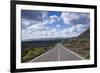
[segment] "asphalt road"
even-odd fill
[[[55,61],[68,61],[71,60],[69,61],[74,60],[80,60],[84,59],[75,53],[66,48],[61,44],[57,44],[54,48],[47,52],[32,60],[29,62],[42,62]]]

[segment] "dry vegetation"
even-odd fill
[[[36,47],[30,47],[22,50],[21,59],[22,64],[23,63],[28,62],[33,59],[43,54],[51,49],[52,49],[53,45],[46,45],[48,46]]]
[[[81,56],[86,59],[90,59],[90,41],[89,37],[90,39],[88,31],[89,33],[89,31],[88,29],[84,34],[83,38],[82,35],[83,35],[82,33],[80,38],[80,36],[76,38],[71,40],[68,42],[64,42],[64,46],[77,53]]]
[[[43,48],[27,48],[27,50],[26,48],[22,54],[22,62],[26,62],[29,61],[34,58],[46,52],[45,51]]]

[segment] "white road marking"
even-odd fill
[[[75,53],[70,50],[66,48],[60,44],[63,48],[67,51],[80,58],[83,60],[86,60]]]
[[[51,52],[57,48],[58,52],[58,58],[57,56],[59,62],[60,60],[60,50],[58,46],[58,48],[56,47],[43,54],[37,57],[30,61],[28,62],[33,62],[34,61],[47,54]],[[59,45],[64,49],[67,51],[80,58],[83,60],[85,60],[85,59],[81,57],[72,51],[66,48],[61,44],[57,44]]]
[[[58,50],[58,61],[60,61],[60,53],[59,48],[57,48]]]
[[[45,55],[49,53],[53,50],[54,50],[54,48],[45,53],[37,57],[30,61],[28,62],[32,62]]]

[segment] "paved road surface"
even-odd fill
[[[32,60],[29,62],[42,62],[55,61],[63,61],[76,60],[82,60],[83,58],[73,52],[66,48],[61,44],[57,44],[54,48],[47,52]]]

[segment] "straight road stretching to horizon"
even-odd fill
[[[58,43],[55,47],[47,52],[32,60],[29,62],[42,62],[55,61],[66,61],[76,60],[80,60],[84,59],[75,53],[64,47],[62,44]]]

